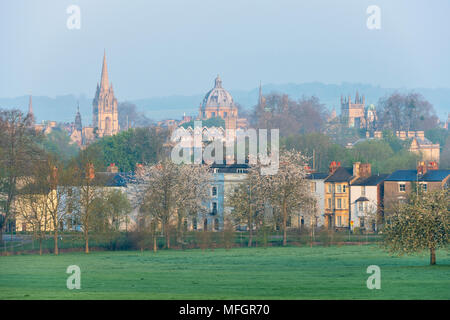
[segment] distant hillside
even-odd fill
[[[397,90],[401,92],[415,91],[420,93],[433,104],[438,115],[442,119],[446,119],[450,108],[450,88],[440,88],[436,89],[422,88],[413,89],[401,88],[382,88],[374,85],[352,83],[332,84],[317,83],[289,84],[276,85],[272,84],[263,85],[262,90],[265,95],[272,92],[285,93],[295,99],[299,98],[303,95],[308,96],[315,95],[331,110],[334,106],[339,115],[340,109],[340,95],[351,95],[353,99],[357,90],[366,96],[366,103],[372,103],[377,104],[379,98],[389,94]],[[92,97],[68,95],[52,98],[44,96],[33,96],[33,108],[38,121],[51,120],[70,122],[74,119],[78,101],[79,101],[83,124],[88,126],[92,120]],[[139,110],[144,111],[147,116],[155,120],[170,118],[181,118],[184,112],[188,115],[197,115],[199,106],[204,96],[205,93],[188,96],[177,95],[162,97],[155,97],[130,101],[136,104]],[[258,97],[258,88],[249,91],[237,90],[230,90],[234,100],[245,108],[251,108],[256,104]],[[0,98],[0,108],[18,108],[26,112],[28,106],[28,95],[14,98]]]

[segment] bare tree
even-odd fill
[[[0,163],[0,244],[3,240],[2,235],[7,225],[13,218],[13,214],[12,205],[18,192],[18,187],[21,178],[29,174],[30,168],[29,164],[39,158],[39,151],[35,144],[38,138],[36,131],[31,127],[32,121],[31,115],[25,116],[18,110],[5,110],[0,112],[0,153],[1,151]]]
[[[51,223],[50,217],[47,213],[47,203],[49,190],[46,185],[47,184],[40,183],[40,177],[36,174],[34,176],[27,176],[22,179],[23,187],[19,190],[14,202],[14,208],[17,213],[18,220],[23,222],[25,228],[30,227],[33,231],[33,235],[39,242],[39,254],[42,255],[43,251],[43,246],[42,244]],[[37,167],[36,169],[35,173],[40,173]]]
[[[438,118],[432,105],[421,94],[415,93],[403,94],[396,92],[391,95],[380,99],[378,111],[380,122],[380,127],[384,129],[389,129],[395,131],[402,130],[406,131],[413,130],[426,130],[436,127],[438,123]]]
[[[138,111],[136,105],[130,102],[126,101],[118,104],[118,115],[119,125],[122,130],[126,130],[130,128],[143,127],[148,127],[152,125],[153,121],[147,117],[146,117],[144,113]]]

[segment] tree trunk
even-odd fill
[[[170,240],[169,227],[169,223],[167,222],[165,222],[163,228],[163,229],[165,236],[166,243],[165,244],[167,249],[171,248],[170,247]]]
[[[57,225],[54,225],[54,254],[57,255],[59,254],[58,243],[58,234]]]
[[[156,254],[157,250],[157,238],[156,233],[154,233],[153,238],[153,250]]]
[[[283,246],[286,246],[287,244],[287,212],[286,203],[287,202],[283,201]]]
[[[43,252],[42,239],[42,235],[39,239],[39,253],[41,256]]]
[[[435,265],[436,263],[436,257],[435,248],[430,248],[430,265]]]
[[[89,252],[89,241],[88,232],[85,232],[85,253],[88,254]]]
[[[249,238],[248,247],[252,247],[253,230],[252,226],[251,213],[250,211],[249,222],[248,220],[249,230]]]

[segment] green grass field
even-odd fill
[[[436,266],[429,266],[428,256],[392,257],[373,245],[360,246],[302,247],[236,248],[228,251],[221,249],[203,251],[198,249],[182,251],[162,250],[155,254],[149,251],[94,252],[87,255],[80,253],[65,253],[59,256],[47,255],[21,255],[0,257],[0,299],[450,299],[450,253],[444,249],[438,252]],[[70,265],[78,265],[81,269],[81,290],[68,290],[66,286],[66,268]],[[381,269],[381,290],[369,290],[366,286],[367,275],[366,270],[369,265],[378,265]]]

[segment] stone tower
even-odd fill
[[[348,96],[348,99],[341,96],[341,117],[343,122],[349,127],[363,128],[366,126],[365,121],[365,99],[364,94],[361,98],[357,90],[355,100],[353,103],[350,96]]]
[[[99,137],[115,135],[119,132],[118,111],[117,100],[114,96],[113,86],[109,84],[106,60],[106,53],[104,53],[102,71],[100,84],[97,84],[97,88],[93,103],[93,126],[97,129],[97,133]]]

